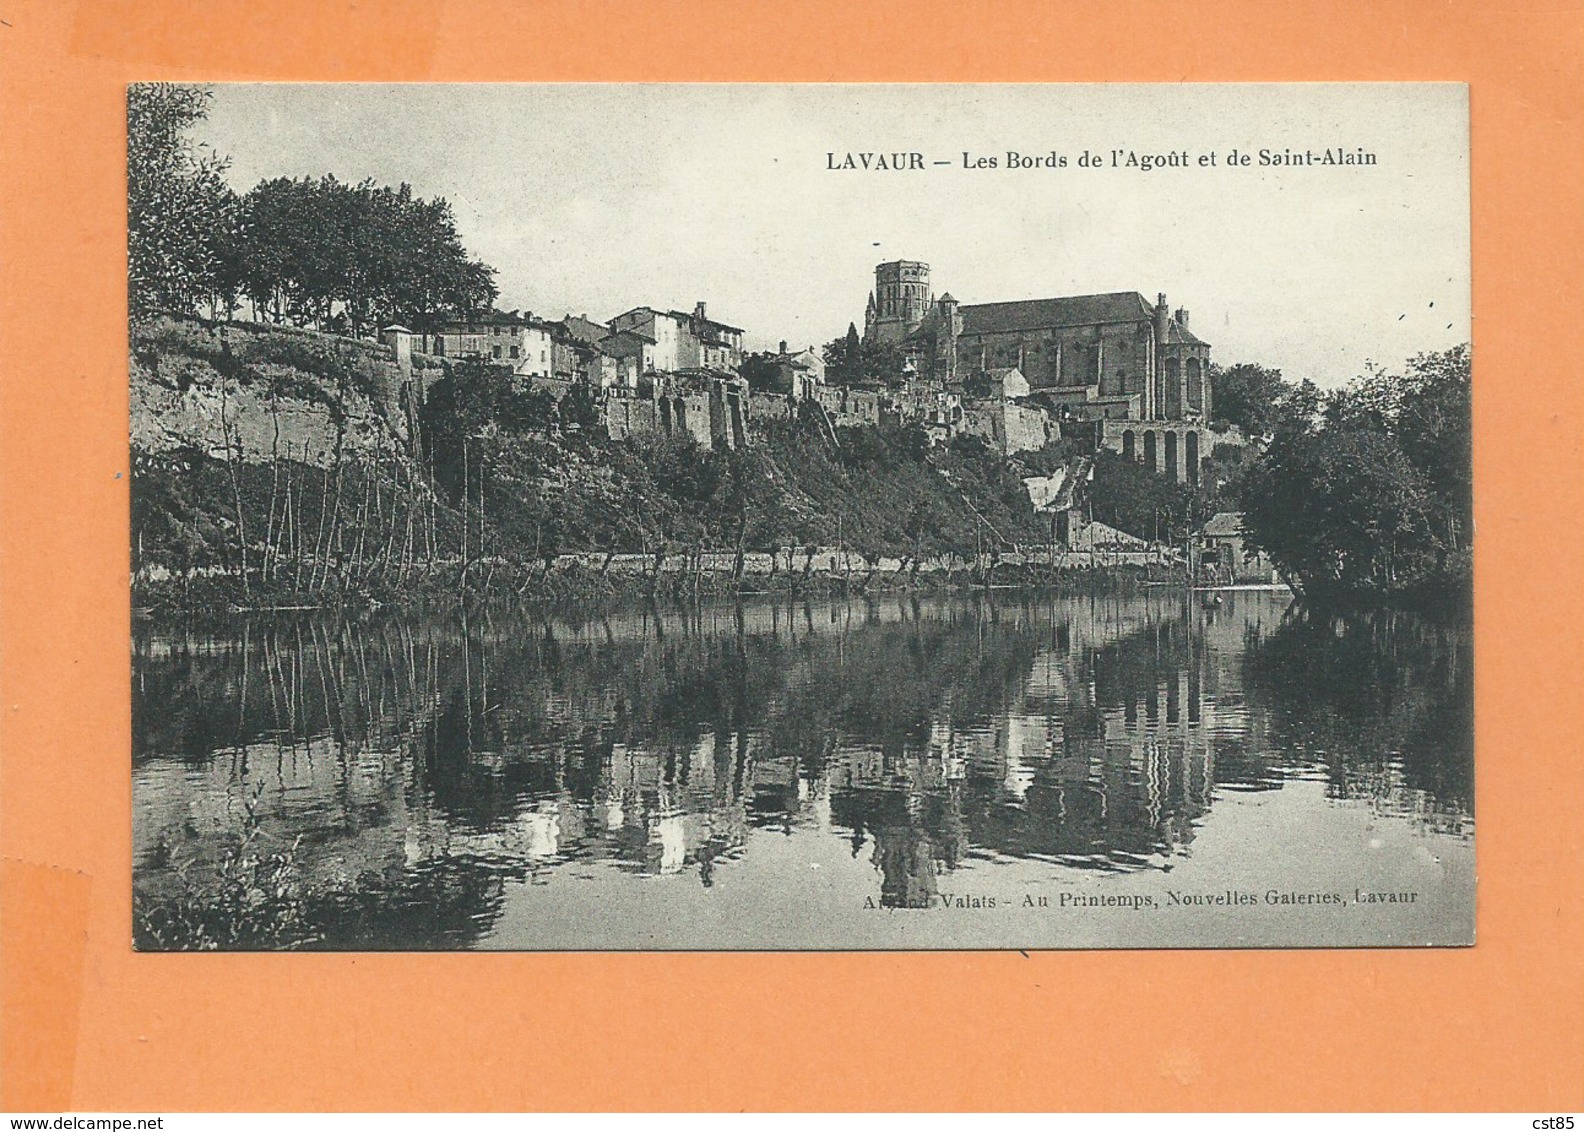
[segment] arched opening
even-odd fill
[[[1124,431],[1122,437],[1122,453],[1125,459],[1135,462],[1137,458],[1136,449],[1136,436],[1132,429]]]
[[[1146,430],[1144,434],[1144,465],[1153,471],[1158,471],[1156,433],[1152,430]]]
[[[1200,470],[1199,437],[1197,431],[1188,431],[1184,437],[1186,472],[1187,482],[1192,486],[1197,487],[1200,480]],[[1192,380],[1192,368],[1190,368],[1190,380]]]
[[[1175,480],[1181,481],[1182,477],[1178,459],[1178,438],[1176,432],[1168,431],[1164,435],[1165,459],[1167,473]]]
[[[1190,409],[1197,412],[1203,411],[1204,407],[1202,366],[1199,359],[1190,357],[1187,362],[1187,401]]]
[[[1182,390],[1180,376],[1180,361],[1174,357],[1166,360],[1164,415],[1167,419],[1180,419],[1182,415]]]

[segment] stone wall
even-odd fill
[[[1179,482],[1198,484],[1204,459],[1209,457],[1215,445],[1223,443],[1244,444],[1244,439],[1236,431],[1217,433],[1204,426],[1178,421],[1105,420],[1099,423],[1099,445],[1142,463],[1158,472],[1171,475]]]
[[[130,440],[135,451],[152,454],[193,447],[217,457],[232,456],[248,462],[264,462],[276,455],[321,466],[329,466],[337,456],[404,449],[408,439],[407,405],[422,399],[421,389],[395,361],[388,346],[305,330],[241,323],[211,324],[189,319],[162,318],[133,327],[130,381]]]
[[[707,449],[714,446],[711,399],[708,393],[698,392],[683,392],[669,398],[671,412],[672,430],[689,434],[697,444]]]
[[[1014,402],[979,401],[964,407],[963,433],[981,438],[991,447],[1004,455],[1043,448],[1051,437],[1051,422],[1047,414],[1039,408]]]
[[[603,401],[602,413],[608,437],[614,441],[624,441],[638,434],[653,432],[659,430],[659,420],[656,402],[644,399],[610,396]]]
[[[964,374],[1005,367],[1018,367],[1033,390],[1093,386],[1100,397],[1142,392],[1153,361],[1153,329],[1148,322],[1103,324],[1066,328],[1035,329],[962,336],[958,341],[957,372]]]
[[[784,395],[753,392],[748,396],[748,415],[751,420],[786,420],[792,417],[792,403],[790,398]]]

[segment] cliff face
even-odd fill
[[[195,320],[163,317],[131,327],[131,441],[134,454],[156,457],[181,450],[195,450],[217,458],[238,458],[247,464],[287,458],[317,467],[331,466],[338,455],[408,452],[411,424],[405,405],[404,374],[382,346],[288,328],[240,323],[210,324]]]

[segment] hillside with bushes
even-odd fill
[[[1060,445],[1008,461],[968,438],[932,452],[916,429],[827,429],[811,417],[769,423],[738,450],[703,450],[686,437],[656,434],[613,443],[600,430],[591,404],[572,396],[559,403],[484,365],[463,363],[406,381],[381,347],[311,331],[159,315],[132,326],[133,571],[142,604],[252,606],[399,599],[429,590],[507,584],[528,593],[544,583],[554,557],[569,553],[666,557],[710,552],[743,555],[794,546],[839,547],[873,560],[998,551],[1048,538],[1048,523],[1030,505],[1021,477],[1050,472],[1069,456]]]

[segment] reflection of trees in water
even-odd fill
[[[503,907],[506,881],[520,879],[525,870],[465,857],[447,857],[421,862],[417,866],[366,874],[347,885],[316,894],[309,899],[310,912],[323,937],[309,947],[321,950],[456,950],[476,943],[498,919]]]
[[[1468,627],[1401,612],[1381,611],[1344,617],[1296,613],[1266,638],[1252,643],[1244,656],[1250,700],[1269,716],[1273,748],[1292,758],[1306,758],[1326,766],[1332,790],[1339,797],[1369,797],[1385,808],[1416,810],[1443,817],[1470,816],[1473,810],[1473,701],[1472,636]]]
[[[514,614],[410,622],[251,624],[237,637],[143,640],[134,679],[135,748],[140,773],[234,763],[207,779],[226,790],[268,780],[280,833],[308,832],[327,867],[398,878],[454,860],[530,869],[594,860],[645,873],[695,870],[703,884],[747,850],[751,829],[788,832],[828,822],[860,852],[869,847],[885,901],[910,908],[934,895],[939,878],[975,854],[1044,858],[1101,868],[1131,868],[1190,842],[1215,785],[1278,785],[1287,764],[1326,750],[1338,792],[1379,792],[1392,779],[1467,807],[1471,686],[1466,649],[1409,621],[1359,623],[1345,632],[1296,620],[1262,641],[1278,603],[1235,603],[1209,617],[1177,600],[1109,599],[1044,603],[856,603],[825,607],[761,606],[662,616],[654,611],[587,618],[582,624]],[[290,749],[308,771],[271,770],[270,749]],[[140,813],[176,813],[189,801],[172,778],[168,811],[144,800]],[[455,887],[489,915],[488,887]],[[139,859],[152,868],[148,836]]]
[[[867,841],[873,843],[871,861],[881,877],[881,902],[882,907],[927,908],[936,896],[939,872],[955,870],[969,850],[969,837],[962,809],[962,789],[957,783],[929,793],[916,789],[866,789],[845,791],[833,797],[832,817],[850,828],[852,851],[856,857]]]

